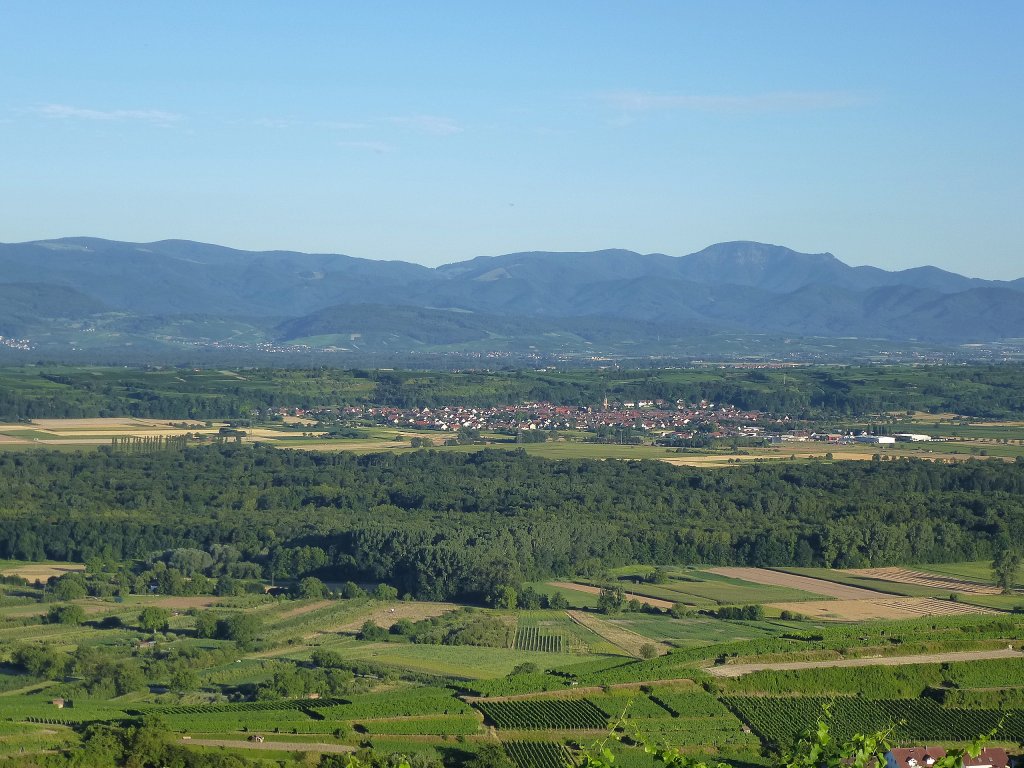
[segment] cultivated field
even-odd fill
[[[599,595],[601,591],[599,587],[571,582],[554,581],[547,583],[552,587],[577,591],[593,595]],[[670,601],[656,598],[646,597],[642,595],[626,592],[625,597],[626,601],[636,600],[640,603],[663,609],[668,609],[673,607],[674,603]]]
[[[964,593],[989,595],[1000,594],[1000,588],[993,586],[950,576],[943,576],[894,567],[884,568],[847,569],[848,573],[899,583],[911,584]]]
[[[992,614],[997,612],[979,606],[931,598],[880,597],[871,599],[839,600],[787,603],[770,603],[767,607],[795,612],[812,619],[839,621],[856,621],[915,618],[925,616],[948,616],[968,614]]]
[[[552,459],[582,458],[605,459],[652,459],[679,466],[720,467],[755,461],[807,461],[827,459],[838,460],[871,460],[877,453],[889,458],[910,457],[949,462],[980,458],[1010,460],[1024,454],[1024,445],[1005,442],[993,436],[1005,434],[1024,435],[1004,426],[954,428],[968,437],[954,437],[951,442],[910,444],[901,443],[894,446],[836,445],[813,442],[746,448],[741,451],[679,451],[649,444],[633,445],[602,444],[579,441],[585,433],[557,441],[521,445],[497,434],[483,434],[489,449],[524,450],[531,455]],[[107,444],[115,437],[168,437],[190,433],[208,438],[214,438],[226,422],[207,422],[187,419],[177,420],[114,417],[73,419],[38,419],[28,423],[0,424],[0,446],[5,450],[26,446],[46,446],[58,449],[88,449]],[[481,445],[443,446],[448,433],[384,427],[360,427],[361,438],[329,438],[322,432],[314,431],[315,424],[289,416],[279,425],[271,424],[243,428],[245,442],[263,442],[295,450],[344,451],[359,453],[412,451],[410,440],[415,437],[431,439],[436,450],[458,452],[480,451]],[[306,433],[292,428],[299,423],[310,428]]]
[[[604,638],[609,642],[625,651],[632,656],[641,657],[641,649],[645,646],[651,646],[660,654],[666,653],[671,649],[663,643],[653,641],[649,638],[611,621],[604,620],[586,612],[570,610],[566,612],[571,619]]]
[[[435,617],[459,608],[458,604],[437,602],[400,602],[390,604],[380,605],[352,620],[334,629],[333,631],[350,632],[358,632],[366,621],[371,621],[380,626],[388,629],[400,620],[406,619],[414,622]]]
[[[0,561],[0,575],[9,576],[18,576],[32,582],[40,581],[44,582],[51,577],[77,571],[85,572],[85,565],[80,563],[56,562],[29,563],[18,561]]]
[[[787,587],[835,598],[839,600],[861,600],[882,597],[882,593],[856,587],[852,587],[803,576],[760,568],[734,567],[718,567],[707,569],[712,573],[761,584]]]

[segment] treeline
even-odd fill
[[[223,573],[281,578],[320,575],[336,580],[381,581],[420,598],[487,597],[536,578],[570,574],[601,576],[608,567],[635,562],[855,567],[989,558],[1006,541],[1024,541],[1024,463],[972,462],[950,465],[911,460],[782,465],[760,463],[713,470],[676,467],[664,463],[537,459],[520,452],[491,451],[463,454],[423,451],[400,455],[317,454],[228,444],[178,452],[135,455],[41,451],[0,453],[0,558],[122,561],[184,548],[210,553],[210,563],[226,560]]]
[[[709,401],[803,419],[826,419],[913,410],[956,413],[974,417],[1001,418],[1024,416],[1024,366],[1008,365],[803,367],[780,369],[695,368],[688,369],[532,371],[526,370],[441,372],[421,371],[314,369],[254,369],[234,374],[186,369],[133,370],[59,367],[0,369],[0,420],[117,416],[171,419],[243,419],[281,407],[310,408],[369,404],[402,407],[435,407],[451,405],[482,407],[540,401],[579,406],[599,406],[606,397],[615,403],[659,398],[669,403]]]

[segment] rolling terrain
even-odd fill
[[[342,352],[548,352],[629,355],[704,353],[711,348],[740,355],[768,342],[782,346],[796,339],[875,339],[897,344],[926,343],[946,346],[1024,338],[1024,281],[985,281],[926,267],[895,272],[847,265],[830,254],[802,254],[780,246],[748,242],[721,243],[683,257],[615,250],[580,253],[533,252],[481,257],[432,269],[411,263],[281,251],[251,252],[180,240],[138,244],[90,238],[70,238],[0,246],[0,336],[27,339],[34,348],[71,349],[88,352],[127,348],[165,350],[184,347],[326,349]]]

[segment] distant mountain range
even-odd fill
[[[252,252],[181,240],[139,244],[88,238],[70,238],[0,246],[0,335],[74,345],[163,344],[282,344],[357,350],[530,349],[657,351],[660,345],[721,332],[799,337],[850,337],[951,344],[1024,338],[1024,278],[1006,282],[969,278],[929,266],[893,272],[873,267],[850,267],[829,254],[802,254],[780,246],[748,242],[721,243],[683,257],[615,250],[580,253],[527,252],[473,259],[432,269],[414,264],[282,251]]]

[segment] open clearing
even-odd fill
[[[365,614],[339,627],[334,631],[349,632],[358,632],[366,621],[372,621],[379,626],[388,629],[401,619],[407,619],[414,622],[438,616],[457,609],[461,607],[453,603],[423,602],[402,602],[377,607],[371,612]]]
[[[580,611],[569,610],[565,612],[572,620],[599,635],[609,642],[635,657],[642,657],[640,649],[646,645],[652,646],[657,649],[659,655],[667,653],[670,649],[667,645],[653,640],[638,633],[609,621],[602,620],[591,614]]]
[[[754,672],[770,670],[775,671],[796,670],[835,667],[896,666],[1013,658],[1024,658],[1024,654],[1019,651],[1010,649],[999,650],[959,652],[906,656],[847,659],[803,662],[781,662],[775,663],[727,664],[703,668],[709,674],[719,677],[737,677]]]
[[[573,582],[552,581],[548,582],[549,586],[577,591],[595,595],[600,595],[601,588],[589,585],[580,584]],[[627,601],[632,600],[636,600],[643,604],[664,609],[668,609],[673,607],[674,603],[670,601],[647,597],[633,593],[625,592],[625,598]]]
[[[1001,593],[1001,589],[992,585],[971,581],[950,576],[943,576],[895,567],[883,568],[847,569],[846,572],[854,574],[887,581],[945,589],[954,592],[991,595]]]
[[[863,600],[884,597],[883,593],[865,589],[838,584],[818,579],[760,568],[744,567],[718,567],[706,569],[711,572],[728,577],[762,584],[788,587],[841,600]]]
[[[997,612],[978,606],[931,598],[880,597],[871,599],[770,603],[767,607],[799,613],[809,618],[822,620],[845,621],[858,621],[878,619],[896,619],[919,618],[925,616],[947,616],[967,614],[992,614]]]

